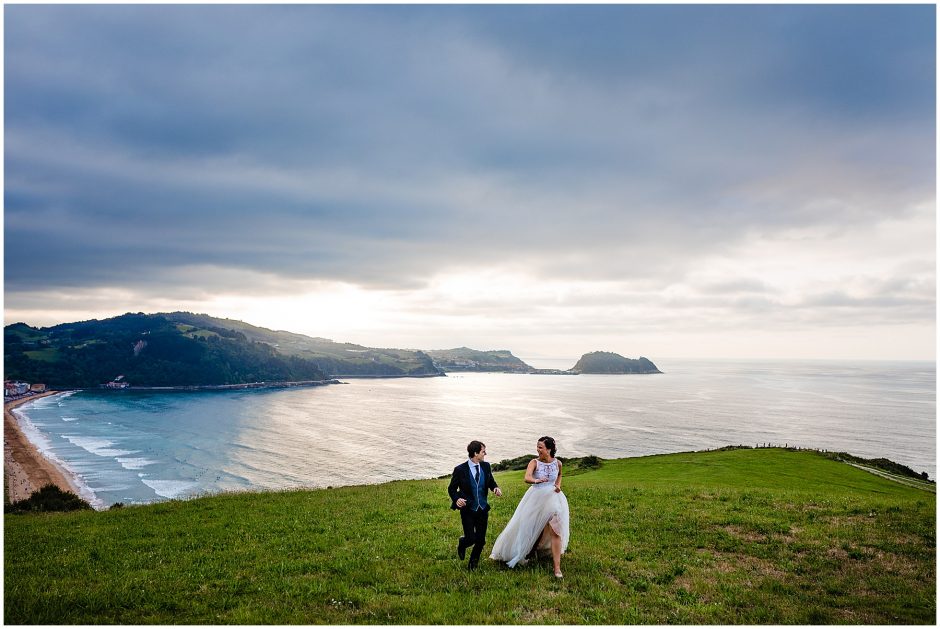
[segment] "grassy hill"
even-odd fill
[[[33,328],[21,322],[4,327],[4,378],[44,383],[53,388],[94,387],[123,374],[126,381],[137,386],[223,385],[249,382],[322,380],[328,377],[314,361],[278,353],[271,345],[249,339],[237,330],[215,327],[201,331],[159,315],[129,313],[118,317],[63,324],[45,328]]]
[[[186,312],[161,313],[161,316],[190,328],[187,333],[193,335],[203,334],[205,330],[220,329],[232,330],[244,334],[248,340],[267,344],[276,349],[278,353],[314,362],[326,373],[331,376],[377,375],[389,376],[412,375],[435,375],[439,373],[429,356],[420,350],[371,348],[351,343],[339,343],[328,339],[283,331],[276,331],[231,319],[224,319]]]
[[[448,508],[445,479],[321,490],[225,495],[94,513],[7,515],[5,519],[5,623],[382,624],[801,624],[806,623],[933,624],[936,616],[935,493],[902,485],[810,452],[746,449],[666,455],[607,461],[600,468],[570,475],[563,483],[572,511],[570,548],[563,561],[564,580],[555,580],[546,562],[509,570],[487,560],[472,574],[454,556],[460,518]],[[525,490],[521,471],[496,474],[506,496],[493,501],[487,552]]]
[[[426,352],[434,361],[438,367],[449,372],[459,372],[463,371],[486,372],[530,373],[536,370],[514,355],[508,350],[498,350],[482,351],[461,347],[447,350],[430,350]]]
[[[6,378],[45,383],[54,388],[94,387],[121,375],[134,386],[220,385],[251,382],[320,380],[336,376],[371,375],[391,376],[440,374],[431,358],[421,351],[371,348],[258,327],[239,321],[183,312],[157,314],[131,313],[108,319],[61,324],[47,328],[34,328],[21,322],[4,327],[4,365]]]

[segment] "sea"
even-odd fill
[[[443,476],[466,458],[466,443],[477,438],[486,444],[490,462],[533,454],[538,437],[554,436],[560,457],[591,455],[612,458],[712,449],[728,445],[774,445],[846,452],[866,458],[888,458],[936,478],[936,366],[934,362],[738,361],[657,361],[662,375],[552,375],[453,373],[437,378],[344,379],[342,384],[305,388],[191,392],[76,391],[39,399],[14,410],[29,439],[76,478],[83,496],[97,508],[192,497],[232,491],[331,487]]]

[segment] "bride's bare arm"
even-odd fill
[[[562,463],[560,460],[556,459],[558,467],[558,473],[557,477],[555,481],[555,491],[557,492],[561,491],[562,469]]]
[[[536,479],[534,476],[534,472],[537,466],[536,459],[530,461],[527,467],[524,479],[526,483],[533,484],[543,483],[546,479]]]

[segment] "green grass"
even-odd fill
[[[60,358],[60,351],[57,349],[52,347],[39,350],[31,350],[23,352],[31,359],[47,362],[57,362]]]
[[[220,335],[213,331],[198,328],[195,326],[179,323],[176,324],[176,329],[189,338],[196,338],[200,337],[204,338],[215,337],[219,337]]]
[[[763,449],[666,455],[618,460],[567,479],[563,485],[571,507],[571,544],[563,560],[564,580],[556,580],[545,561],[510,570],[487,560],[472,574],[455,557],[460,518],[449,509],[445,480],[411,481],[327,490],[233,494],[92,513],[9,515],[5,517],[5,622],[63,624],[147,623],[238,624],[741,624],[933,624],[936,618],[935,496],[809,452]],[[521,471],[496,474],[506,496],[494,500],[486,553],[524,492]]]

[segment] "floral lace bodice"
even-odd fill
[[[558,468],[557,461],[553,461],[549,463],[544,463],[536,459],[536,468],[533,473],[533,477],[537,479],[548,479],[548,482],[541,484],[547,486],[553,484],[558,476]]]

